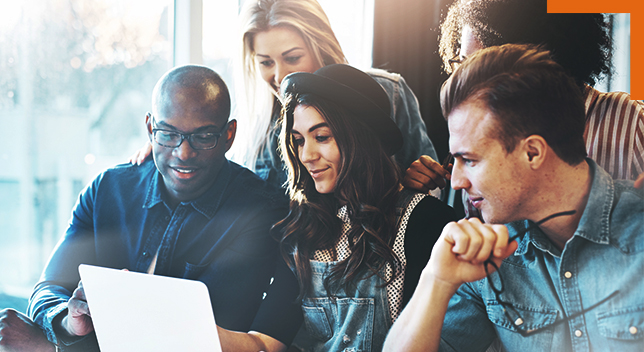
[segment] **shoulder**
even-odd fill
[[[440,223],[446,224],[449,222],[458,220],[454,209],[438,199],[430,195],[426,195],[415,207],[411,214],[410,219],[417,219],[425,222],[429,219],[436,220]]]
[[[421,245],[419,248],[424,248],[421,244],[430,241],[432,244],[437,240],[446,224],[452,221],[458,220],[455,211],[443,202],[433,196],[427,195],[414,207],[409,218],[405,235],[406,246],[416,247],[417,245]]]
[[[228,185],[228,193],[236,194],[238,196],[246,198],[248,203],[259,202],[273,206],[288,206],[288,201],[284,189],[278,187],[264,180],[245,167],[229,160],[229,166],[231,171],[230,178]]]
[[[402,94],[402,91],[410,89],[404,79],[400,74],[386,71],[381,69],[371,68],[364,71],[368,74],[378,83],[382,86],[385,91],[390,95],[394,93]]]
[[[110,188],[115,187],[119,189],[137,188],[142,186],[143,183],[149,184],[149,181],[157,170],[153,160],[148,160],[140,165],[133,165],[129,163],[119,164],[104,170],[94,178],[89,187],[94,187],[94,188],[110,186]]]
[[[397,84],[402,80],[402,76],[400,74],[391,72],[385,70],[374,68],[369,68],[364,71],[373,78],[380,83],[381,82],[389,82]]]
[[[644,223],[644,189],[637,189],[633,187],[633,181],[627,180],[614,180],[615,193],[612,212],[613,213],[613,217],[612,221],[615,222],[617,217],[623,214],[626,216],[632,216],[633,220],[639,222],[640,224]],[[617,222],[621,222],[619,219]]]
[[[591,117],[594,115],[605,118],[608,117],[625,118],[633,116],[637,116],[641,119],[644,114],[644,102],[631,99],[630,94],[623,92],[601,92],[591,87],[586,87],[585,94],[585,103],[587,111],[587,115]]]

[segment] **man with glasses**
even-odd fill
[[[232,145],[236,130],[236,121],[229,118],[231,104],[227,86],[213,70],[200,66],[183,66],[171,70],[160,79],[153,92],[152,111],[145,120],[149,137],[153,146],[153,158],[139,166],[129,164],[119,165],[102,173],[82,192],[74,209],[68,229],[53,253],[30,299],[28,313],[34,321],[61,350],[92,351],[98,348],[78,272],[78,265],[83,263],[167,276],[200,280],[208,286],[217,322],[222,328],[244,332],[250,330],[264,293],[268,288],[279,254],[277,243],[269,234],[272,225],[285,216],[288,204],[283,192],[268,185],[248,170],[226,159],[225,154]],[[29,351],[37,350],[35,341],[40,341],[28,321],[21,323],[14,312],[7,314],[6,335],[21,336],[14,331],[23,330],[25,336],[21,342],[34,341]],[[0,351],[7,347],[0,343]]]
[[[642,191],[633,188],[633,181],[616,181],[585,154],[584,145],[584,104],[580,91],[561,66],[552,61],[548,52],[533,46],[509,44],[480,50],[463,62],[441,89],[441,105],[450,130],[450,149],[455,159],[451,179],[453,188],[466,190],[477,209],[481,211],[486,224],[477,219],[464,220],[447,225],[435,247],[412,298],[390,331],[385,347],[385,351],[485,351],[495,339],[508,351],[641,351],[644,346],[644,279],[644,200]]]

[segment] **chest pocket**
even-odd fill
[[[329,351],[343,351],[350,352],[371,351],[371,345],[373,330],[375,303],[374,298],[341,298],[326,297],[322,298],[305,298],[302,305],[305,327],[312,338],[324,343],[323,349]]]
[[[510,345],[522,346],[522,350],[528,351],[533,350],[552,350],[552,344],[554,336],[554,328],[547,328],[556,322],[558,314],[558,310],[541,307],[537,308],[528,308],[512,305],[512,307],[520,316],[521,321],[520,328],[524,331],[530,331],[536,329],[543,329],[527,338],[520,335],[517,328],[514,323],[520,318],[510,309],[509,314],[513,320],[509,319],[504,312],[503,307],[496,301],[488,301],[486,309],[490,321],[496,325],[496,330],[499,337],[502,341],[506,341]]]
[[[599,332],[603,337],[607,338],[608,344],[611,350],[627,350],[629,346],[634,347],[644,348],[644,306],[635,306],[606,312],[597,312],[597,321]]]
[[[520,306],[516,306],[512,305],[512,307],[521,317],[521,321],[520,328],[525,331],[544,328],[555,323],[558,314],[557,310],[544,308],[524,308]],[[515,323],[519,317],[516,317],[514,321],[510,321],[504,312],[503,306],[494,301],[487,304],[487,313],[491,322],[498,326],[517,333],[517,329]],[[510,308],[509,312],[511,317],[515,315]]]

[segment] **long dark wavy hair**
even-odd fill
[[[288,190],[290,198],[290,213],[277,226],[283,229],[281,241],[281,253],[298,276],[301,298],[311,289],[311,269],[309,261],[316,250],[331,250],[334,254],[336,244],[341,234],[341,222],[336,214],[341,205],[346,204],[351,225],[348,236],[350,256],[337,264],[323,284],[329,293],[341,287],[347,287],[358,280],[379,274],[388,262],[395,273],[385,282],[390,283],[400,272],[401,267],[399,259],[392,250],[395,239],[396,225],[395,203],[399,193],[400,173],[396,164],[387,154],[370,128],[356,118],[347,110],[332,102],[311,94],[286,96],[281,121],[280,150],[288,171]],[[334,191],[330,194],[321,194],[316,190],[314,182],[304,166],[299,160],[297,146],[292,138],[293,112],[300,104],[317,110],[328,124],[340,152],[341,164]]]

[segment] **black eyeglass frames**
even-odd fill
[[[219,132],[213,133],[192,133],[186,134],[174,131],[156,128],[152,129],[153,138],[156,143],[164,147],[173,148],[177,148],[182,144],[184,140],[187,140],[191,148],[195,150],[205,150],[214,149],[218,144],[219,139],[228,125],[226,122]],[[157,125],[156,124],[152,116],[153,125]]]

